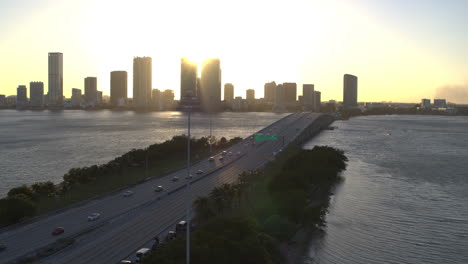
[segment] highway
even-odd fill
[[[41,260],[37,263],[65,263],[69,264],[90,263],[117,263],[128,256],[132,256],[141,246],[146,244],[158,234],[161,239],[166,231],[174,226],[176,222],[184,217],[187,198],[186,181],[187,170],[184,168],[158,179],[152,179],[128,189],[134,192],[133,196],[123,197],[122,193],[111,194],[98,200],[92,200],[82,205],[54,215],[0,234],[0,242],[6,245],[7,249],[0,253],[0,263],[14,263],[15,259],[52,243],[61,238],[75,237],[75,243],[61,251]],[[273,153],[283,148],[283,136],[286,145],[295,138],[321,114],[315,113],[295,113],[283,118],[260,131],[264,134],[278,134],[278,140],[253,144],[253,139],[250,137],[226,150],[228,153],[223,160],[219,159],[221,155],[217,154],[214,161],[204,160],[193,165],[191,169],[192,179],[191,178],[190,195],[192,200],[199,196],[207,195],[214,187],[235,181],[241,172],[261,167],[273,157]],[[58,226],[65,228],[64,234],[52,237],[51,232]],[[100,213],[100,218],[94,221],[87,221],[87,216],[92,213]],[[155,192],[154,187],[159,185],[163,186],[165,191]],[[204,174],[196,174],[197,170],[202,170]],[[173,181],[173,177],[178,177],[179,181]]]

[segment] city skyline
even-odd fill
[[[223,83],[233,83],[236,87],[235,96],[245,95],[246,89],[254,89],[257,98],[263,97],[263,83],[274,80],[279,83],[296,82],[299,88],[302,84],[313,84],[323,92],[323,101],[342,98],[342,74],[349,73],[360,77],[360,101],[386,101],[419,102],[422,97],[441,98],[460,103],[467,102],[468,66],[465,46],[468,40],[463,30],[463,20],[468,4],[462,1],[437,2],[432,0],[423,2],[381,1],[377,4],[366,0],[355,1],[351,4],[343,1],[320,2],[316,1],[292,2],[287,4],[259,2],[246,11],[242,2],[234,6],[218,4],[212,6],[210,2],[184,3],[193,11],[175,16],[179,10],[177,5],[139,1],[131,4],[114,0],[112,7],[105,1],[87,5],[87,0],[73,4],[69,1],[46,0],[41,2],[7,0],[0,12],[0,35],[1,71],[6,73],[0,84],[0,94],[14,95],[17,85],[41,80],[48,88],[46,52],[57,51],[64,53],[63,86],[65,96],[70,97],[72,88],[82,88],[84,76],[97,76],[100,90],[110,95],[110,72],[119,70],[131,72],[133,56],[148,56],[153,58],[153,88],[174,90],[176,99],[180,97],[180,58],[184,56],[199,63],[206,58],[219,57],[223,64]],[[135,22],[120,21],[119,16],[134,12],[153,28],[152,33],[148,33]],[[76,17],[82,8],[88,8],[86,23]],[[187,32],[183,26],[193,19],[196,30]],[[34,46],[28,45],[31,38],[49,39]],[[212,20],[219,22],[212,31],[198,29],[207,27]],[[17,23],[24,12],[31,13],[31,19]],[[132,76],[129,76],[129,97],[133,97]],[[267,25],[257,22],[267,17],[271,20]],[[57,28],[50,26],[57,20],[61,21]],[[66,34],[56,34],[56,30],[74,33]],[[147,20],[153,12],[157,20]],[[184,39],[199,39],[189,44]],[[265,5],[269,12],[260,12]],[[55,19],[48,19],[53,12]],[[172,39],[162,43],[160,39]],[[274,19],[281,16],[288,19]],[[105,12],[110,7],[112,12]]]

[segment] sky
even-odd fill
[[[314,84],[316,90],[322,91],[322,100],[343,100],[343,75],[347,73],[358,76],[358,101],[418,102],[423,98],[443,98],[456,103],[468,103],[468,0],[308,0],[304,1],[250,0],[225,1],[221,0],[42,0],[0,0],[0,94],[13,95],[19,85],[28,85],[32,81],[43,81],[47,92],[47,52],[62,52],[64,57],[64,95],[69,98],[72,88],[84,89],[84,77],[92,76],[98,77],[98,89],[109,95],[111,70],[126,70],[129,76],[128,93],[132,97],[132,64],[134,56],[151,56],[153,61],[153,88],[174,90],[177,100],[180,95],[180,59],[185,56],[199,63],[208,58],[221,58],[222,83],[234,83],[235,95],[245,97],[246,89],[255,89],[257,98],[263,97],[263,87],[266,82],[297,82],[298,95],[302,94],[302,84]]]

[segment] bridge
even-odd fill
[[[157,234],[160,238],[179,221],[185,217],[187,194],[186,189],[187,183],[185,177],[187,173],[185,168],[156,179],[151,179],[122,191],[81,203],[61,212],[10,228],[0,230],[0,242],[8,246],[0,255],[0,263],[17,263],[26,257],[42,252],[59,239],[69,238],[74,240],[72,244],[53,254],[38,260],[37,263],[60,264],[117,263],[123,259],[133,257],[138,249],[148,244]],[[213,188],[222,184],[234,182],[242,171],[260,168],[270,161],[276,152],[290,144],[302,144],[333,121],[333,116],[308,112],[290,114],[257,132],[266,135],[276,134],[278,139],[255,142],[253,135],[226,150],[227,154],[220,160],[221,153],[216,155],[214,161],[203,160],[193,165],[190,191],[193,201],[196,197],[207,195]],[[51,232],[58,226],[64,227],[65,232],[59,236],[52,236]],[[87,221],[87,216],[96,212],[102,216],[94,221]],[[128,197],[123,197],[122,192],[130,189],[134,194]],[[164,192],[154,192],[154,186],[164,186]],[[204,174],[196,174],[197,170],[202,170]],[[172,181],[173,177],[178,177],[179,181]]]

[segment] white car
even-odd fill
[[[163,188],[164,187],[160,185],[156,187],[155,187],[154,191],[155,189],[155,192],[160,192],[164,190]]]
[[[196,174],[203,174],[203,171],[201,170],[197,170]]]
[[[227,154],[227,151],[221,151],[223,152],[220,154],[225,155]]]
[[[177,181],[180,179],[176,176],[175,175],[172,179],[173,182]]]
[[[210,157],[208,160],[210,161],[214,161],[214,157]]]
[[[219,156],[219,160],[222,160],[220,161],[224,160],[224,158],[222,155],[220,158]]]
[[[122,195],[125,197],[128,197],[132,195],[133,195],[133,191],[127,190],[129,191],[125,191]]]
[[[100,214],[98,213],[94,213],[88,216],[88,221],[92,221],[97,220],[100,216]]]

